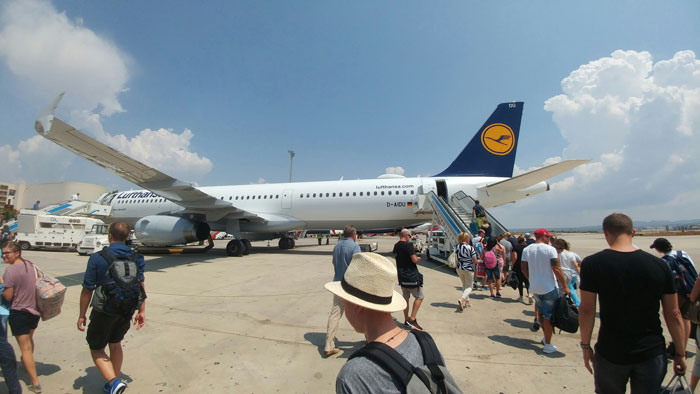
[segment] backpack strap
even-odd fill
[[[407,386],[413,374],[414,367],[402,356],[394,349],[383,343],[375,342],[370,342],[359,350],[352,354],[349,359],[360,357],[364,357],[371,360],[376,363],[391,375],[400,381],[404,388]]]
[[[424,361],[424,363],[431,372],[432,376],[436,379],[438,386],[439,392],[443,393],[447,393],[445,382],[445,377],[442,371],[437,366],[445,366],[442,360],[438,349],[430,334],[424,331],[412,330],[412,332],[416,337],[421,348]],[[424,379],[421,377],[424,383],[426,383]],[[430,387],[427,383],[426,387]]]

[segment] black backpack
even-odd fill
[[[676,251],[675,258],[669,254],[662,257],[668,264],[672,272],[677,292],[681,295],[689,295],[698,276],[697,272],[691,262],[682,255],[681,251]]]
[[[577,332],[579,327],[578,313],[578,309],[569,296],[562,296],[556,301],[552,315],[551,323],[555,327],[566,332],[573,333]]]
[[[92,302],[92,307],[99,311],[110,315],[131,316],[141,305],[147,296],[139,280],[137,262],[137,252],[127,256],[116,256],[109,252],[106,247],[98,253],[107,261],[108,265],[105,282],[96,289]]]
[[[411,364],[394,349],[383,343],[371,342],[353,354],[350,359],[357,357],[365,357],[376,363],[402,383],[404,387],[402,393],[462,393],[450,373],[444,365],[439,352],[431,336],[425,331],[413,330],[409,332],[415,336],[421,348],[425,365],[416,367]]]

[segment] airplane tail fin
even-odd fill
[[[434,177],[466,176],[512,177],[524,102],[500,103],[496,109],[450,166]]]

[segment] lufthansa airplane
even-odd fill
[[[431,220],[433,213],[419,207],[420,196],[432,191],[445,198],[459,191],[480,200],[485,209],[511,202],[549,190],[548,179],[584,163],[588,160],[570,160],[512,177],[523,107],[523,102],[501,103],[449,167],[433,177],[382,177],[375,179],[199,187],[174,178],[141,163],[88,136],[53,115],[62,96],[62,92],[35,122],[35,129],[40,135],[131,182],[146,190],[109,193],[99,198],[99,202],[112,205],[112,220],[124,221],[133,227],[136,236],[142,244],[152,246],[169,246],[208,239],[211,231],[224,231],[236,237],[226,245],[227,254],[237,256],[250,252],[250,241],[280,238],[279,247],[284,250],[294,247],[294,240],[286,237],[287,232],[294,230],[326,230],[352,224],[363,230],[397,228],[421,224]]]

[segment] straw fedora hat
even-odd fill
[[[394,285],[397,281],[397,271],[394,263],[388,259],[376,253],[365,252],[354,255],[341,281],[330,282],[325,284],[325,288],[334,294],[354,304],[373,310],[388,312],[394,312],[404,310],[407,304],[403,297],[394,290]]]

